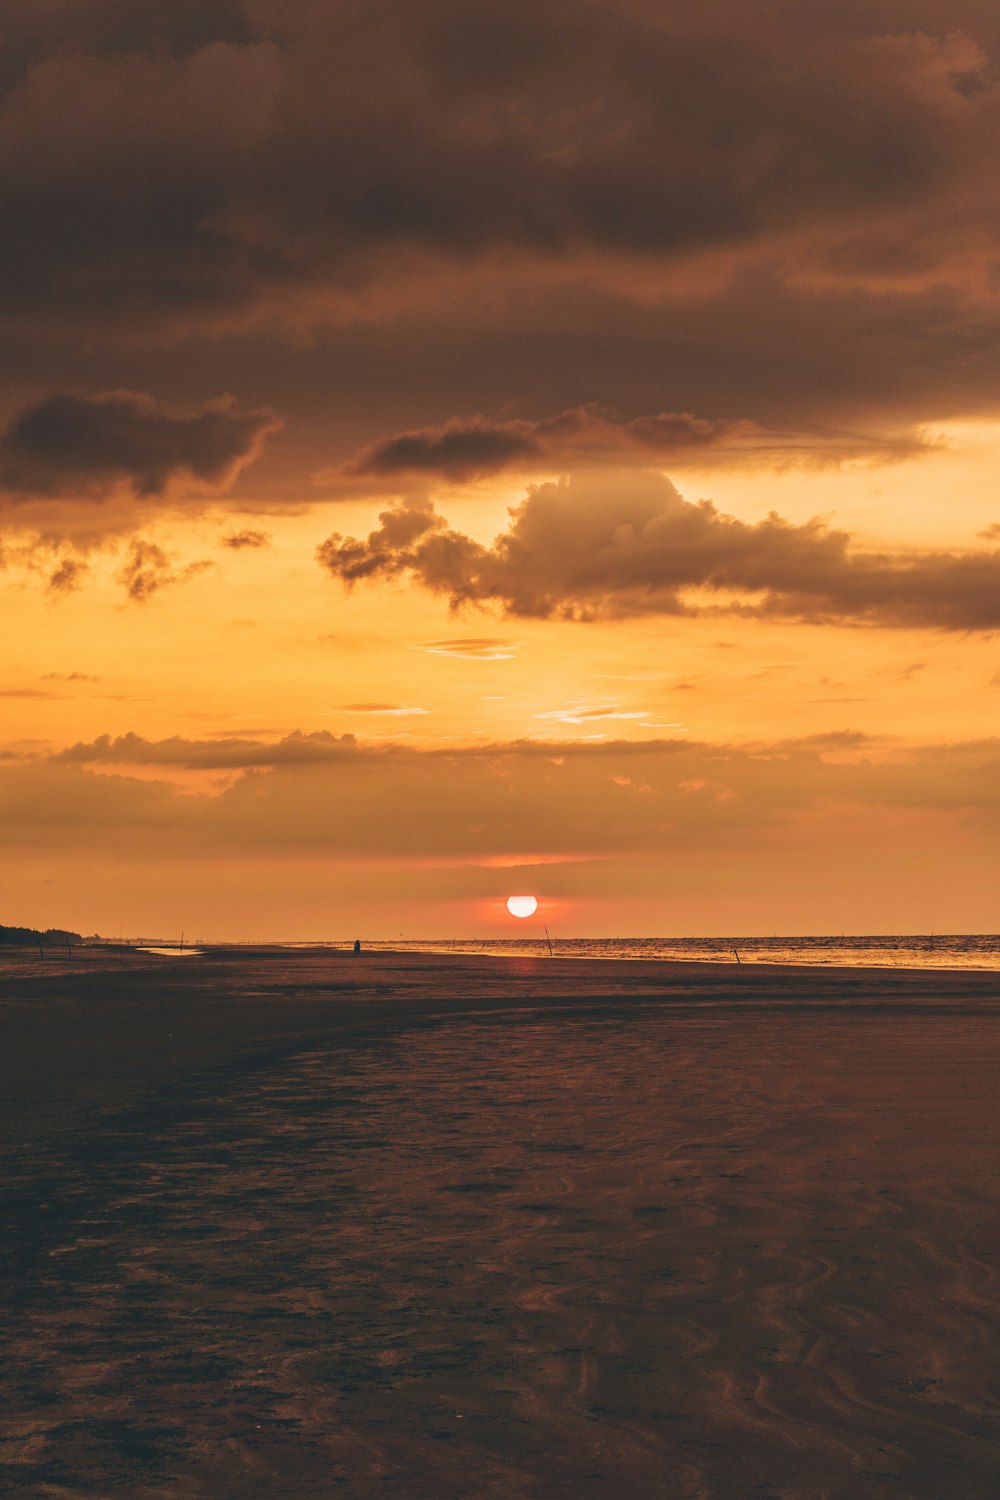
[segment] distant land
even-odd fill
[[[68,942],[82,943],[84,939],[80,933],[58,929],[47,929],[43,931],[25,927],[0,925],[0,945],[18,946],[25,945],[63,945]]]

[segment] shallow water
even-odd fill
[[[137,946],[135,951],[173,957],[185,957],[200,954],[202,950],[195,948],[183,948],[155,946]]]
[[[912,969],[963,969],[1000,971],[1000,935],[928,935],[849,936],[672,938],[617,938],[583,939],[553,937],[550,944],[544,936],[476,941],[446,939],[430,942],[372,943],[373,948],[419,951],[441,951],[547,955],[550,951],[560,958],[664,959],[714,962],[771,963],[844,967],[886,967]]]
[[[3,1475],[16,1495],[119,1494],[146,1500],[228,1500],[248,1496],[554,1497],[657,1496],[710,1500],[860,1500],[877,1494],[993,1500],[1000,1487],[1000,1393],[995,1354],[1000,1325],[1000,1140],[994,1098],[1000,1036],[994,1017],[748,1015],[684,1017],[618,1006],[613,1013],[453,1022],[374,1043],[314,1049],[225,1086],[196,1081],[141,1116],[14,1164],[5,1247],[15,1266]]]

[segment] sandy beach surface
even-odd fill
[[[181,958],[100,949],[44,959],[25,951],[0,955],[0,1117],[3,1127],[4,1386],[0,1486],[17,1497],[117,1496],[151,1500],[400,1496],[436,1500],[482,1497],[709,1497],[713,1500],[995,1500],[1000,1493],[1000,983],[995,975],[811,969],[236,949]]]

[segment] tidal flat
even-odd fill
[[[0,1486],[26,1500],[85,1495],[164,1500],[402,1496],[430,1500],[649,1496],[696,1500],[994,1500],[1000,1492],[1000,986],[997,975],[446,955],[217,948],[184,958],[95,948],[60,958],[24,953],[0,957],[3,1158],[4,1413],[0,1421]]]

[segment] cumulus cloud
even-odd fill
[[[317,550],[322,567],[349,586],[363,580],[410,578],[431,591],[447,595],[454,609],[466,604],[497,605],[508,615],[586,620],[723,611],[749,615],[964,630],[988,630],[1000,626],[1000,553],[867,553],[851,549],[851,537],[816,520],[795,526],[773,513],[761,522],[747,523],[719,511],[710,501],[688,502],[661,475],[589,477],[538,486],[511,513],[510,527],[488,547],[453,529],[423,499],[382,513],[379,526],[365,540],[332,535]]]
[[[0,438],[0,501],[69,495],[101,496],[122,485],[139,497],[161,496],[172,479],[181,477],[215,486],[229,482],[257,453],[264,438],[277,425],[270,411],[244,411],[230,397],[208,403],[193,415],[176,415],[158,408],[150,396],[128,392],[115,392],[94,396],[55,394],[33,403],[12,420]]]

